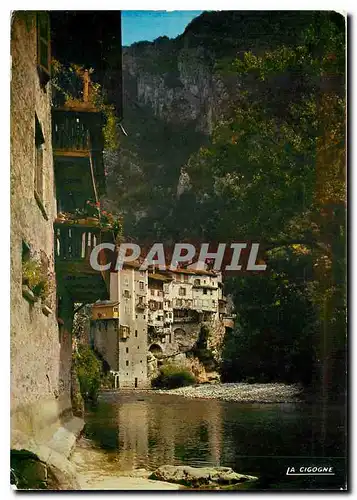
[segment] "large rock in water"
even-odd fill
[[[245,475],[234,472],[230,467],[202,467],[198,468],[189,466],[184,466],[164,465],[155,470],[149,478],[164,481],[195,487],[206,485],[226,485],[239,483],[247,481],[254,481],[258,478],[254,476]]]

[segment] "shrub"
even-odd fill
[[[28,259],[23,262],[22,267],[22,283],[30,288],[34,294],[36,298],[40,298],[44,300],[49,296],[52,291],[48,273],[45,272],[42,265],[34,260]]]
[[[101,383],[102,368],[101,363],[97,358],[95,354],[88,345],[79,345],[77,353],[75,353],[74,358],[75,366],[80,386],[80,390],[83,398],[86,401],[96,402]]]
[[[166,364],[161,367],[158,376],[152,380],[152,386],[158,388],[164,388],[171,389],[196,384],[196,379],[194,375],[187,367],[174,364]]]

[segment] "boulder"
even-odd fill
[[[245,475],[234,472],[230,467],[199,467],[167,465],[163,465],[154,471],[148,479],[152,479],[180,484],[193,487],[198,487],[208,485],[227,485],[239,483],[247,481],[254,481],[258,479],[254,476]]]

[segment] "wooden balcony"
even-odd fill
[[[66,221],[61,221],[57,220],[54,225],[55,237],[55,258],[57,278],[60,287],[64,286],[67,290],[75,302],[84,303],[93,303],[98,300],[109,300],[110,271],[98,271],[92,268],[90,264],[90,255],[95,246],[105,241],[112,241],[112,235],[110,231],[104,231],[98,226],[91,225]],[[98,261],[101,265],[109,262],[109,257],[104,250],[99,253]]]
[[[103,127],[103,113],[93,108],[84,107],[74,108],[67,108],[53,108],[52,113],[52,141],[57,191],[57,198],[64,201],[63,211],[71,209],[66,198],[68,194],[76,198],[76,206],[81,208],[83,199],[97,199],[105,192],[105,178],[102,152],[104,148]]]
[[[83,157],[89,156],[92,150],[103,151],[103,139],[102,135],[103,117],[101,112],[92,108],[55,108],[52,112],[52,140],[54,156]]]

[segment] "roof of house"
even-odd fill
[[[118,305],[120,303],[117,301],[103,300],[105,301],[99,301],[93,304],[92,307],[113,307]]]

